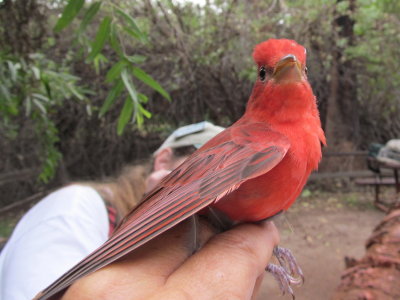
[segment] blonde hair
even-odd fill
[[[126,215],[131,209],[139,204],[146,190],[146,180],[151,171],[151,163],[144,165],[133,165],[124,167],[122,171],[118,177],[109,179],[104,181],[92,182],[87,182],[83,184],[93,187],[100,195],[107,204],[111,204],[117,211],[119,216],[122,217]]]
[[[119,219],[120,218],[124,217],[130,210],[138,205],[146,192],[147,178],[153,170],[154,162],[152,158],[148,163],[139,165],[132,165],[124,167],[122,171],[118,177],[102,181],[96,181],[79,183],[89,186],[93,188],[98,192],[105,202],[105,203],[113,206],[117,211]],[[195,146],[186,146],[172,149],[174,159],[186,156],[188,156],[196,151]]]

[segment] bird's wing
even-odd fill
[[[189,157],[186,161],[173,171],[156,187],[146,195],[142,203],[128,214],[110,239],[42,292],[41,296],[37,299],[47,299],[66,288],[76,280],[116,260],[167,230],[192,215],[236,189],[246,180],[259,176],[267,172],[277,165],[285,155],[290,146],[288,140],[282,135],[271,130],[263,123],[243,124],[238,123],[218,135]]]

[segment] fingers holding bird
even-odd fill
[[[179,286],[187,293],[192,293],[197,296],[192,299],[251,299],[263,276],[265,267],[270,260],[274,246],[279,243],[279,235],[275,226],[271,221],[259,224],[244,224],[222,233],[215,236],[209,240],[200,251],[191,256],[187,261],[168,278],[166,286],[175,287]],[[158,299],[166,299],[162,297]]]
[[[198,226],[200,250],[190,257],[192,250],[192,243],[189,235],[192,230],[190,222],[185,222],[173,228],[122,259],[78,281],[69,288],[62,299],[66,300],[73,299],[158,299],[214,299],[225,298],[230,294],[235,299],[250,299],[259,286],[263,276],[263,269],[270,259],[274,247],[279,241],[279,235],[275,226],[270,222],[263,224],[246,224],[238,226],[228,231],[216,235],[214,230],[204,219],[199,219]]]
[[[150,241],[141,247],[113,263],[85,277],[78,281],[69,288],[62,299],[86,299],[81,296],[86,294],[88,299],[145,299],[152,295],[154,291],[163,286],[170,275],[183,264],[183,262],[193,253],[193,243],[192,238],[193,224],[189,219],[161,235]],[[205,220],[199,220],[197,229],[198,233],[198,242],[200,246],[206,242],[214,234],[214,230]]]

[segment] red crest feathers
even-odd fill
[[[271,39],[259,44],[254,48],[253,57],[255,61],[259,66],[264,65],[271,67],[274,67],[277,62],[283,57],[289,54],[295,55],[300,62],[305,66],[306,58],[306,49],[302,46],[297,43],[293,40],[285,39]]]

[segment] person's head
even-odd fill
[[[153,167],[153,171],[166,170],[173,170],[178,166],[189,156],[202,146],[209,140],[225,129],[225,128],[218,126],[206,121],[184,126],[177,129],[171,134],[167,138],[163,143],[153,154],[154,160]]]
[[[214,125],[211,122],[202,122],[181,127],[177,129],[171,134],[167,138],[157,150],[153,154],[153,158],[152,163],[147,166],[127,166],[115,180],[106,184],[92,184],[100,193],[105,200],[115,205],[120,214],[124,215],[133,207],[138,204],[143,195],[150,190],[164,178],[170,172],[181,164],[188,157],[209,140],[226,128]]]

